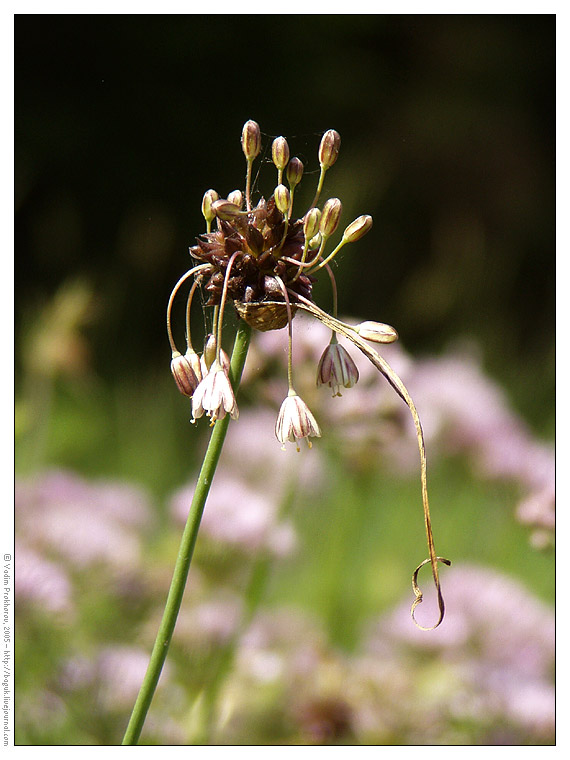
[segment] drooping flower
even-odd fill
[[[290,390],[288,396],[283,402],[280,409],[275,429],[275,434],[279,441],[283,444],[288,441],[295,442],[299,451],[298,441],[306,437],[309,448],[311,445],[310,437],[321,437],[321,432],[318,424],[305,402],[298,396],[294,390]]]
[[[218,419],[223,419],[228,412],[234,421],[240,415],[232,386],[227,373],[219,361],[215,360],[206,376],[197,387],[192,398],[192,412],[194,421],[205,413],[213,423]]]
[[[341,396],[340,387],[350,388],[354,386],[359,378],[358,370],[354,362],[344,347],[334,339],[329,344],[323,353],[318,366],[317,377],[317,386],[324,385],[329,385],[333,391],[333,397],[337,396]]]

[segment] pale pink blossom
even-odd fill
[[[36,552],[18,541],[15,546],[15,591],[18,604],[27,602],[53,613],[70,613],[73,609],[71,582],[65,570],[54,562],[46,559]]]
[[[282,403],[276,424],[275,433],[278,440],[283,444],[287,441],[295,442],[299,451],[298,440],[306,438],[309,446],[311,445],[310,437],[320,437],[321,433],[317,422],[306,404],[294,391],[290,391],[288,396]]]
[[[317,386],[324,385],[328,385],[333,391],[333,397],[341,395],[340,391],[340,387],[351,388],[357,383],[359,376],[358,370],[354,362],[345,348],[336,341],[331,341],[323,353],[319,362],[317,373]]]
[[[193,421],[206,413],[213,423],[218,419],[223,419],[228,412],[234,421],[240,415],[228,373],[216,359],[207,374],[197,387],[192,398]]]
[[[238,477],[221,473],[212,484],[201,523],[201,532],[216,541],[254,552],[264,548],[279,556],[288,554],[294,549],[296,542],[295,532],[289,522],[278,519],[278,502],[275,497],[261,490],[254,489]],[[177,492],[171,501],[173,513],[181,522],[186,520],[195,487],[190,486]]]
[[[111,645],[102,650],[95,661],[95,679],[100,684],[99,693],[99,698],[105,709],[125,709],[130,708],[137,696],[148,666],[150,654],[146,651],[133,646]],[[165,663],[158,686],[160,690],[170,679],[170,664]]]
[[[174,639],[184,645],[189,645],[193,648],[197,646],[219,646],[228,642],[237,631],[241,618],[243,605],[240,598],[225,593],[195,604],[187,605],[183,607],[179,616],[174,634]]]

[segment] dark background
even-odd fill
[[[97,297],[95,316],[87,330],[95,373],[109,383],[167,365],[170,357],[164,329],[164,310],[172,285],[189,264],[187,248],[204,229],[200,209],[203,192],[213,186],[223,195],[244,183],[245,165],[239,143],[242,125],[250,117],[260,123],[266,149],[274,135],[284,134],[307,168],[303,184],[308,205],[316,183],[316,153],[321,133],[332,126],[343,136],[340,157],[327,179],[323,196],[336,195],[344,201],[343,223],[364,212],[374,216],[373,232],[341,254],[337,268],[341,313],[393,323],[407,349],[417,354],[442,351],[451,341],[475,339],[486,369],[506,387],[515,406],[540,435],[554,434],[555,112],[555,17],[459,15],[249,16],[63,16],[15,16],[16,336],[64,282],[79,276],[92,285]],[[260,178],[260,190],[268,197],[276,178],[267,165]],[[319,301],[327,309],[329,294],[316,288]]]

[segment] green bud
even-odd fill
[[[209,370],[216,357],[217,347],[217,343],[216,338],[213,333],[206,336],[204,345],[203,356],[206,372]]]
[[[349,224],[344,231],[343,236],[344,241],[349,243],[357,241],[361,238],[371,229],[373,221],[371,216],[367,215],[362,215]]]
[[[247,160],[249,161],[253,161],[261,151],[261,135],[259,125],[254,120],[250,120],[243,126],[241,141],[242,149]]]
[[[223,220],[230,221],[240,216],[246,215],[246,212],[242,212],[239,206],[236,205],[225,199],[221,199],[213,202],[211,209],[215,216]]]
[[[179,391],[185,396],[192,397],[199,382],[199,378],[194,371],[188,358],[182,355],[175,350],[172,354],[171,371]]]
[[[283,170],[287,165],[290,156],[289,147],[286,139],[282,136],[277,138],[273,141],[272,148],[272,155],[273,161],[278,170]]]
[[[314,250],[318,248],[321,244],[322,240],[321,233],[317,232],[318,233],[309,240],[309,244],[308,246],[309,250]]]
[[[188,347],[184,357],[189,363],[193,370],[199,382],[202,380],[202,374],[200,358],[196,352],[190,347]]]
[[[382,323],[371,321],[366,321],[361,323],[353,328],[362,338],[371,342],[385,344],[395,342],[398,338],[397,331],[389,325]]]
[[[341,201],[337,198],[330,198],[324,205],[321,216],[319,228],[322,235],[328,238],[333,234],[337,227],[339,222],[342,209]]]
[[[207,222],[211,222],[215,218],[215,214],[212,210],[212,204],[220,198],[218,194],[215,190],[211,189],[204,194],[202,205],[202,213],[204,217]]]
[[[336,130],[330,129],[322,137],[318,153],[320,165],[325,169],[329,168],[336,162],[339,152],[341,139],[339,134]]]
[[[289,191],[286,186],[281,184],[276,187],[274,192],[275,204],[279,211],[284,215],[288,213],[290,202],[290,195]]]
[[[241,209],[243,204],[243,193],[239,190],[234,190],[228,195],[227,200],[236,206]]]
[[[300,159],[294,156],[290,161],[287,167],[287,179],[291,188],[295,188],[300,182],[304,171],[304,166]]]
[[[304,235],[306,239],[310,240],[318,233],[321,216],[321,212],[317,207],[309,209],[304,218]]]

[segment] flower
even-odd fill
[[[69,472],[54,470],[37,475],[34,481],[20,480],[16,481],[16,499],[18,507],[18,530],[25,535],[27,544],[36,550],[44,550],[65,560],[78,569],[104,563],[119,570],[136,567],[142,553],[142,534],[152,526],[152,508],[147,493],[141,488],[118,481],[89,481]]]
[[[294,390],[290,390],[288,397],[282,402],[275,429],[275,433],[278,440],[283,444],[287,441],[293,441],[297,443],[297,450],[300,450],[297,441],[303,438],[307,438],[307,444],[311,447],[310,436],[319,437],[321,436],[320,428],[305,402],[298,396]]]
[[[318,366],[317,377],[317,386],[329,384],[333,391],[333,397],[342,395],[339,390],[340,386],[347,388],[353,387],[359,379],[359,375],[357,367],[344,347],[337,343],[335,338],[327,347],[323,353]]]
[[[358,342],[358,330],[336,320],[336,284],[329,263],[345,244],[357,241],[371,229],[372,217],[362,214],[345,228],[340,241],[330,253],[324,253],[328,240],[337,231],[342,211],[342,201],[334,196],[319,206],[325,173],[337,162],[341,136],[332,128],[322,135],[318,152],[320,174],[315,195],[305,214],[293,213],[294,192],[303,175],[303,163],[294,155],[291,159],[287,140],[281,135],[272,142],[272,159],[277,172],[277,182],[268,200],[261,197],[255,206],[251,196],[252,164],[261,152],[261,132],[258,123],[250,119],[243,127],[241,145],[247,164],[245,193],[235,190],[224,198],[211,188],[204,196],[201,206],[207,229],[189,250],[196,264],[181,277],[171,293],[167,311],[167,327],[173,355],[172,371],[179,390],[192,398],[193,422],[206,412],[212,422],[228,413],[235,419],[238,415],[237,404],[228,377],[227,359],[221,347],[224,308],[228,299],[233,301],[238,317],[260,332],[289,328],[289,370],[292,362],[292,321],[298,311],[308,311],[333,331],[335,338],[321,360],[318,384],[328,384],[336,397],[340,387],[352,387],[358,380],[358,370],[344,348],[336,345],[336,331]],[[279,441],[292,440],[321,434],[316,421],[294,391],[289,371],[289,397],[282,407],[276,430]],[[207,293],[205,307],[214,307],[210,336],[206,336],[201,361],[202,378],[188,357],[194,355],[190,339],[191,300],[197,286]],[[170,326],[172,302],[179,289],[191,276],[194,280],[187,301],[186,315],[187,355],[177,351]],[[335,295],[334,316],[330,317],[316,307],[313,300],[313,273],[325,267]],[[396,339],[397,333],[389,327],[391,341]]]
[[[41,607],[49,613],[63,613],[72,611],[72,589],[70,580],[64,569],[55,563],[46,559],[23,544],[16,542],[16,564],[15,587],[17,599],[20,604],[26,600],[36,606]]]
[[[228,301],[232,301],[238,316],[248,327],[263,332],[288,328],[288,395],[281,406],[275,429],[276,438],[282,443],[293,440],[297,445],[300,438],[321,437],[320,429],[313,415],[293,388],[293,320],[298,312],[309,313],[333,332],[333,341],[320,362],[318,384],[327,383],[333,390],[333,396],[340,395],[339,386],[350,387],[358,381],[358,371],[344,349],[335,346],[337,334],[353,342],[385,378],[408,407],[414,422],[420,454],[420,471],[422,502],[433,577],[441,604],[439,623],[444,609],[439,585],[436,556],[430,526],[423,433],[416,407],[403,383],[387,362],[366,341],[384,344],[398,340],[396,329],[378,322],[364,322],[354,327],[337,319],[338,294],[336,282],[330,263],[344,246],[360,240],[372,228],[372,216],[362,214],[346,226],[338,243],[327,253],[327,245],[338,229],[343,208],[340,198],[330,197],[319,207],[325,175],[338,159],[341,135],[330,129],[322,137],[318,153],[320,169],[315,195],[304,214],[294,213],[294,195],[303,173],[303,165],[299,158],[291,157],[285,137],[277,137],[272,144],[272,159],[277,172],[277,180],[269,200],[261,197],[255,206],[252,202],[253,161],[261,153],[261,132],[258,123],[251,120],[244,125],[241,145],[247,164],[245,192],[236,190],[221,199],[212,188],[206,192],[201,206],[207,229],[189,249],[194,265],[180,277],[169,298],[166,315],[167,330],[173,356],[178,355],[171,327],[172,303],[181,286],[193,276],[186,307],[186,335],[188,350],[192,350],[190,325],[192,296],[197,288],[206,293],[204,307],[213,307],[211,318],[204,318],[216,344],[215,360],[210,368],[208,341],[201,356],[209,370],[192,395],[193,422],[206,412],[212,423],[229,413],[236,420],[238,408],[228,374],[221,361],[224,310]],[[333,297],[333,315],[319,308],[313,299],[314,274],[322,269],[329,276]],[[249,331],[241,322],[237,331],[236,358],[246,359],[239,346],[249,346]],[[175,373],[175,378],[184,391],[188,378]]]
[[[205,414],[210,417],[212,424],[218,419],[223,419],[228,412],[234,421],[239,415],[237,404],[228,374],[219,361],[215,360],[205,378],[200,382],[195,391],[192,400],[193,421]]]

